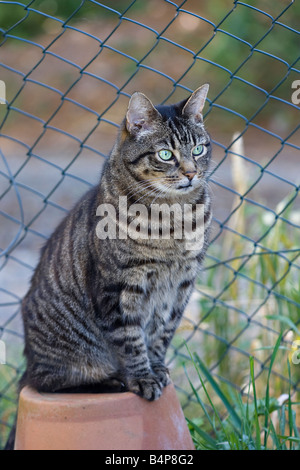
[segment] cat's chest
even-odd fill
[[[144,301],[143,308],[141,313],[143,317],[145,328],[150,331],[153,330],[159,330],[167,324],[178,301],[178,293],[181,284],[186,281],[193,281],[195,278],[195,271],[188,264],[184,265],[175,263],[171,266],[160,267],[160,269],[155,269],[149,270],[145,273],[141,274],[141,282],[144,282],[144,287],[146,294]]]

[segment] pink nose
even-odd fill
[[[183,174],[186,176],[190,181],[191,181],[196,174],[196,171],[189,171]]]

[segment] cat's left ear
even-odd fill
[[[139,92],[135,92],[131,97],[128,109],[126,116],[126,127],[129,133],[138,137],[146,134],[154,132],[158,127],[161,122],[161,115],[156,109],[148,98],[144,94]]]
[[[205,84],[193,92],[191,96],[186,103],[182,111],[182,114],[195,121],[198,123],[203,122],[203,118],[202,113],[206,100],[209,89],[209,84]]]

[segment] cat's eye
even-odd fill
[[[160,150],[158,153],[159,157],[163,160],[166,161],[170,160],[173,156],[173,153],[169,150]]]
[[[192,155],[195,157],[199,157],[205,154],[206,152],[206,147],[203,145],[202,144],[195,146],[192,150]]]

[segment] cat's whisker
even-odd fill
[[[128,191],[127,195],[129,196],[129,200],[130,199],[136,195],[142,192],[143,191],[147,190],[152,187],[152,183],[147,183],[147,185],[143,185],[142,187],[137,187],[139,188],[134,187],[129,191]]]
[[[218,177],[219,176],[215,177],[215,175],[213,175],[213,180],[212,178],[211,180],[209,175],[207,179],[209,182],[209,183],[213,184],[217,184],[218,182],[222,183],[222,178]]]
[[[127,186],[127,192],[129,192],[129,193],[137,189],[144,190],[142,189],[147,189],[147,187],[151,187],[152,183],[155,183],[157,180],[162,179],[164,178],[162,177],[158,177],[149,179],[138,181],[135,180],[134,182]]]
[[[150,193],[151,195],[154,190],[154,193],[157,189],[158,188],[153,188],[153,184],[152,183],[147,186],[145,186],[142,188],[140,188],[133,192],[133,190],[130,192],[132,193],[129,197],[129,199],[131,199],[135,196],[139,195],[142,192],[151,188],[152,188],[152,191],[148,191],[143,195],[136,201],[134,202],[136,203],[142,199],[144,197],[149,197]]]
[[[163,194],[167,194],[168,193],[170,188],[171,188],[171,185],[167,186],[165,187],[167,188],[161,189],[161,190],[159,194],[152,200],[151,205],[154,204],[154,203],[158,197],[159,197]]]
[[[132,188],[128,193],[129,199],[131,199],[135,196],[139,195],[141,193],[150,189],[151,187],[153,190],[153,181],[149,182],[141,187],[136,188]],[[149,195],[149,192],[147,192],[146,191],[145,196]]]
[[[131,184],[127,185],[126,189],[127,191],[132,188],[139,187],[149,184],[152,180],[153,179],[144,179],[144,180],[137,181],[139,180],[134,180]]]
[[[153,190],[149,193],[146,194],[141,197],[136,201],[134,202],[137,203],[145,197],[149,198],[149,196],[151,196],[153,194],[157,193],[159,190],[159,188],[153,188]]]

